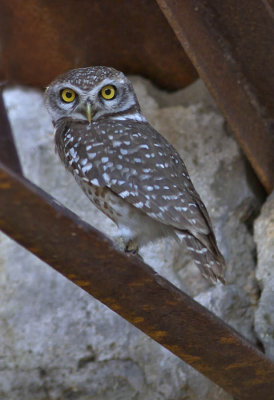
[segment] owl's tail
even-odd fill
[[[211,280],[216,283],[218,281],[225,283],[224,275],[225,263],[224,259],[219,250],[216,243],[216,240],[212,233],[206,236],[207,246],[194,236],[192,234],[184,232],[183,237],[186,243],[187,247],[193,258],[196,264],[200,270],[202,275],[206,278]]]

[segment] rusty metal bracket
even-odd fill
[[[74,214],[60,205],[51,197],[29,181],[13,172],[0,162],[0,229],[20,244],[44,261],[148,335],[239,399],[254,400],[261,398],[268,400],[273,399],[274,387],[274,364],[252,345],[218,318],[133,256],[128,256],[116,249],[111,241],[86,223],[82,221]]]
[[[2,91],[3,85],[2,87],[0,83],[0,121],[1,125],[0,144],[0,159],[3,163],[11,168],[16,172],[21,175],[23,174],[20,162],[15,145],[8,118],[6,112],[4,102],[3,103]]]
[[[169,22],[181,44],[214,97],[233,130],[237,139],[265,188],[269,193],[274,187],[274,102],[273,98],[274,76],[274,53],[273,49],[274,37],[274,4],[268,0],[221,1],[217,0],[156,0]]]
[[[0,38],[1,42],[0,53],[0,78],[19,83],[38,86],[45,86],[57,76],[69,69],[95,65],[103,65],[110,66],[131,74],[141,74],[154,81],[160,86],[170,89],[177,89],[187,85],[197,78],[197,73],[181,46],[161,11],[155,1],[123,0],[116,1],[110,0],[81,0],[81,4],[74,0],[66,0],[65,7],[62,1],[13,0],[13,1],[0,0]]]

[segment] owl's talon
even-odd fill
[[[138,250],[139,250],[137,243],[133,240],[129,240],[126,245],[125,247],[125,251],[126,253],[130,253],[135,255],[138,254]]]
[[[139,258],[142,262],[143,260],[142,256],[138,253],[139,249],[138,244],[133,240],[131,240],[126,244],[125,248],[125,252],[129,254],[131,254]]]

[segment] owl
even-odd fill
[[[45,104],[51,116],[55,130],[55,146],[62,162],[94,205],[115,222],[124,241],[126,252],[137,253],[140,247],[161,237],[172,236],[180,243],[184,239],[187,248],[204,277],[224,283],[224,259],[218,248],[210,219],[205,206],[190,179],[186,166],[178,153],[171,144],[150,125],[142,113],[131,83],[123,73],[109,67],[96,66],[71,70],[58,77],[50,84],[45,93]]]

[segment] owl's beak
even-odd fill
[[[91,104],[89,101],[87,101],[86,106],[86,115],[89,123],[91,123],[93,114]]]

